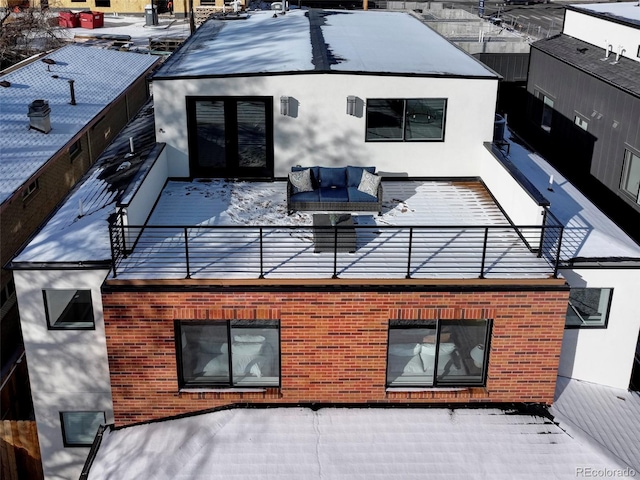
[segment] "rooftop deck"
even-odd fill
[[[557,246],[562,234],[562,226],[513,226],[480,181],[383,181],[384,195],[382,215],[354,213],[352,227],[330,226],[322,230],[331,245],[318,253],[313,223],[313,213],[286,214],[285,182],[254,182],[195,181],[191,182],[168,182],[147,224],[142,226],[116,224],[110,228],[114,263],[111,279],[293,279],[297,278],[392,279],[547,278],[556,276]],[[354,236],[355,242],[349,248],[333,248],[336,242],[340,246],[346,234]]]

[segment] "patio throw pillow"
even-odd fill
[[[289,179],[294,188],[294,193],[313,191],[313,188],[311,180],[311,173],[310,169],[305,169],[303,170],[297,171],[289,173]]]
[[[362,170],[362,178],[358,187],[358,190],[362,192],[373,196],[377,196],[378,187],[381,179],[378,175],[372,174],[365,170]]]

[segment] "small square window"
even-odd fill
[[[576,328],[595,327],[606,328],[612,295],[612,288],[571,288],[565,326],[568,328]]]
[[[39,180],[37,179],[32,182],[23,190],[22,194],[22,198],[24,202],[26,202],[32,198],[39,189]]]
[[[578,127],[585,131],[589,130],[588,129],[588,122],[580,116],[575,114],[574,119],[574,124]]]
[[[81,146],[81,141],[79,138],[77,141],[72,144],[69,148],[69,153],[71,160],[75,159],[80,153],[82,151]]]
[[[94,441],[97,432],[100,426],[106,423],[105,411],[77,411],[75,412],[60,412],[63,439],[64,447],[91,447]]]
[[[95,4],[97,8],[98,7],[109,8],[111,7],[111,1],[109,0],[96,0]]]
[[[45,289],[43,292],[46,315],[49,329],[94,329],[94,317],[90,290],[61,290]]]

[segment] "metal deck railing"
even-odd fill
[[[110,226],[112,256],[112,276],[116,278],[159,279],[199,278],[204,279],[321,278],[413,279],[424,278],[545,278],[557,276],[560,248],[564,228],[550,215],[546,215],[544,226],[478,225],[409,226],[363,225],[322,227],[324,248],[317,254],[315,235],[320,227],[306,226],[256,226],[250,225],[206,226],[128,226],[118,220]],[[355,242],[346,250],[344,243],[345,234]]]

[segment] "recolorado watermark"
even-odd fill
[[[637,473],[633,468],[606,468],[584,467],[576,467],[576,477],[581,478],[631,478],[636,477]]]

